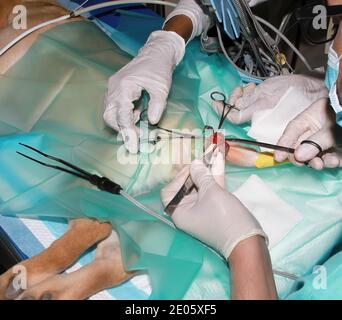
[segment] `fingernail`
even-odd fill
[[[283,152],[275,152],[274,155],[274,160],[275,158],[276,162],[280,162],[278,163],[285,161],[286,157],[287,159],[287,154]]]
[[[5,295],[8,299],[12,299],[19,295],[19,294],[24,291],[20,288],[15,288],[14,283],[14,279],[9,285],[5,293]]]

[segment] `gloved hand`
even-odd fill
[[[294,155],[279,151],[275,151],[274,156],[276,161],[281,162],[287,158],[296,165],[302,165],[307,162],[313,168],[319,170],[325,168],[334,168],[342,166],[342,162],[341,145],[338,141],[342,141],[342,128],[338,127],[335,122],[335,115],[329,104],[328,99],[323,98],[313,103],[310,107],[306,109],[293,120],[288,125],[278,143],[278,145],[292,147],[296,149]],[[315,142],[321,147],[324,152],[323,157],[318,157],[319,149],[311,144],[299,144],[304,140],[310,140]]]
[[[323,97],[327,97],[328,93],[326,89],[323,81],[300,75],[288,75],[269,78],[259,85],[255,85],[254,83],[250,83],[244,87],[238,87],[233,90],[228,103],[236,107],[230,111],[227,117],[228,120],[234,123],[239,124],[247,122],[251,120],[254,113],[261,110],[270,109],[276,106],[281,98],[283,97],[290,87],[294,87],[299,88],[302,92],[312,103]],[[214,102],[213,106],[217,113],[221,116],[223,107],[221,102]]]
[[[182,60],[185,50],[185,44],[184,39],[174,32],[162,31],[155,31],[150,36],[147,42],[134,59],[110,78],[108,84],[108,90],[105,101],[105,106],[104,119],[108,126],[122,133],[125,145],[128,150],[133,153],[137,153],[139,139],[138,134],[138,130],[135,125],[139,118],[139,111],[134,109],[133,102],[139,99],[143,90],[147,91],[150,99],[147,113],[150,124],[158,124],[166,105],[166,100],[168,96],[172,81],[172,73],[177,64]]]
[[[186,180],[190,172],[191,177],[196,186],[198,191],[195,190],[190,194],[184,197],[174,212],[172,217],[177,227],[192,235],[218,251],[227,259],[237,244],[243,240],[256,235],[260,235],[267,238],[264,232],[258,222],[254,217],[235,196],[224,189],[224,159],[222,154],[216,149],[213,159],[212,169],[207,168],[201,160],[196,160],[189,166],[184,167],[178,174],[174,180],[161,191],[162,202],[166,206],[171,200]]]

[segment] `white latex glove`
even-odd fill
[[[190,172],[191,177],[196,186],[198,191],[195,190],[190,194],[184,197],[174,212],[172,217],[177,227],[192,235],[218,251],[227,259],[237,244],[243,240],[256,235],[260,235],[267,238],[259,223],[243,204],[232,194],[224,189],[224,166],[225,164],[223,156],[220,152],[215,152],[212,169],[207,168],[201,160],[196,160],[189,166],[184,167],[178,174],[174,180],[161,191],[161,197],[164,205],[168,204],[183,184]]]
[[[151,124],[157,124],[161,117],[165,108],[167,99],[172,81],[172,74],[176,66],[183,58],[185,51],[185,44],[184,39],[174,32],[164,31],[155,31],[150,36],[147,42],[134,59],[110,78],[108,84],[108,90],[105,101],[105,106],[104,119],[107,125],[122,133],[126,148],[133,153],[138,153],[138,130],[135,125],[139,118],[139,111],[134,109],[133,102],[139,99],[143,90],[148,92],[150,99],[148,107],[148,119]]]
[[[261,110],[270,109],[276,106],[283,95],[287,92],[290,87],[300,88],[304,96],[308,98],[312,103],[323,97],[327,97],[328,93],[323,81],[300,75],[288,75],[269,78],[259,85],[251,83],[243,87],[238,87],[234,89],[229,100],[229,104],[240,110],[231,109],[227,117],[228,120],[234,123],[239,124],[247,122],[251,120],[254,113]],[[217,113],[221,116],[223,107],[221,102],[214,102],[213,106]]]
[[[297,165],[302,165],[307,161],[312,168],[319,170],[325,168],[334,168],[342,166],[342,161],[341,150],[337,150],[342,146],[337,142],[342,140],[342,129],[335,124],[335,115],[329,105],[328,99],[323,98],[315,102],[308,108],[301,113],[293,120],[289,123],[277,145],[292,147],[296,149],[294,155],[279,151],[274,152],[275,161],[281,162],[287,159]],[[319,151],[317,147],[307,144],[299,145],[304,140],[310,140],[316,142],[322,149],[326,153],[321,157],[317,157]]]

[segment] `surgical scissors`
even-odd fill
[[[236,138],[225,138],[225,141],[239,144],[256,146],[265,148],[273,150],[277,150],[293,154],[295,151],[295,149],[290,147],[277,145],[264,142],[246,139]],[[214,101],[223,102],[224,107],[219,124],[218,129],[222,129],[221,128],[226,117],[229,113],[231,109],[239,110],[239,109],[227,103],[226,102],[226,97],[222,92],[215,91],[210,94],[212,100]],[[204,134],[200,137],[196,135],[186,134],[188,133],[182,133],[174,130],[161,127],[158,125],[153,125],[147,124],[151,127],[168,133],[177,135],[181,139],[187,138],[194,139],[205,138]],[[322,154],[322,149],[319,145],[314,142],[310,140],[304,140],[300,144],[309,143],[319,148],[320,153],[318,154]],[[142,116],[146,115],[147,109],[144,109],[140,115],[139,121],[144,121],[149,122]],[[163,138],[158,135],[155,140],[148,140],[148,142],[155,144]],[[205,126],[203,130],[209,129],[213,130],[213,134],[215,133],[214,129],[210,126]],[[225,108],[230,108],[225,112]],[[176,138],[175,136],[170,138]]]
[[[295,151],[295,149],[293,148],[282,146],[272,144],[263,142],[245,139],[235,138],[225,138],[225,141],[230,142],[234,142],[240,144],[250,145],[267,148],[268,149],[283,151],[288,153],[292,153],[292,155]]]
[[[231,142],[239,144],[249,145],[267,148],[267,149],[276,150],[287,152],[293,154],[295,151],[295,149],[289,147],[272,144],[264,142],[246,139],[234,138],[224,138],[228,143]],[[215,101],[222,102],[224,106],[220,121],[219,123],[218,130],[221,128],[226,117],[229,113],[231,109],[239,110],[239,109],[226,103],[226,97],[222,92],[215,91],[210,94],[212,100]],[[147,124],[151,127],[168,133],[177,135],[181,139],[187,138],[194,139],[205,138],[204,134],[200,137],[196,135],[189,134],[180,132],[173,130],[161,127],[158,125],[153,125]],[[139,121],[144,121],[149,122],[143,116],[146,115],[147,109],[144,109],[140,115]],[[163,138],[158,135],[155,140],[147,141],[155,144]],[[209,128],[213,130],[213,134],[215,133],[214,129],[210,126],[205,126],[205,130]],[[225,111],[226,107],[229,110]],[[177,138],[175,137],[169,137],[172,138]]]

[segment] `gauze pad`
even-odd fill
[[[298,88],[290,87],[274,108],[260,111],[255,113],[253,116],[250,130],[248,131],[248,135],[256,140],[273,144],[277,144],[285,129],[288,123],[303,111],[311,105],[312,101],[302,94]]]
[[[275,193],[256,175],[251,175],[246,182],[235,191],[234,194],[249,210],[256,218],[263,228],[269,239],[269,248],[271,248],[278,244],[289,232],[294,226],[302,220],[302,215],[293,207],[283,200]]]

